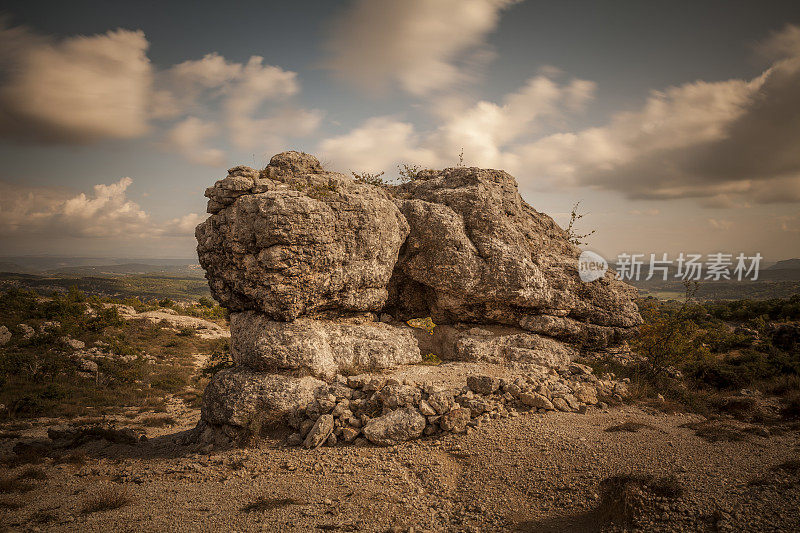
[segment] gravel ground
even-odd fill
[[[651,531],[800,531],[800,468],[786,461],[800,459],[800,432],[792,430],[764,437],[746,432],[742,441],[709,443],[682,424],[703,420],[695,415],[667,415],[631,405],[606,411],[591,410],[586,414],[552,412],[491,421],[465,435],[443,435],[390,448],[343,446],[313,450],[284,447],[279,435],[255,448],[197,453],[173,441],[197,420],[197,411],[182,412],[176,427],[147,430],[153,438],[136,446],[93,442],[79,448],[87,455],[85,464],[53,464],[49,458],[39,465],[48,478],[28,481],[36,488],[29,492],[0,494],[0,530],[17,531],[417,531],[591,531],[623,529],[609,522],[608,501],[602,498],[601,480],[619,474],[652,474],[655,478],[674,475],[683,491],[680,495],[639,494],[636,521],[627,528]],[[86,513],[83,508],[100,494],[106,501],[122,494],[125,504],[115,509]],[[647,424],[636,431],[604,431],[625,421]],[[27,466],[0,469],[0,476],[18,476]],[[44,436],[45,426],[26,431],[26,436]],[[4,439],[0,448],[6,454],[15,440]]]

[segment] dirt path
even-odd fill
[[[526,414],[516,418],[492,421],[466,435],[449,435],[390,448],[364,447],[321,448],[314,451],[282,447],[277,439],[257,448],[197,454],[173,442],[179,427],[149,431],[156,436],[137,446],[94,443],[82,447],[88,457],[86,465],[41,465],[48,477],[33,492],[18,496],[28,502],[23,508],[0,510],[9,531],[201,531],[411,531],[588,531],[600,529],[598,483],[618,473],[650,473],[657,477],[675,475],[685,492],[678,498],[655,498],[643,512],[639,525],[647,530],[684,531],[710,530],[751,531],[797,530],[800,524],[800,471],[771,469],[791,459],[800,459],[800,433],[794,431],[766,438],[748,434],[744,441],[708,443],[681,425],[699,419],[692,416],[648,413],[634,406],[586,415],[568,413]],[[130,501],[121,508],[87,514],[80,512],[85,499],[108,486],[125,492]],[[606,432],[607,427],[633,420],[649,425],[635,432]],[[50,521],[35,523],[35,512],[44,510]]]

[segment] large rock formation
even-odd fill
[[[423,171],[410,182],[397,186],[369,185],[323,169],[313,156],[292,151],[276,155],[262,172],[240,165],[206,191],[210,217],[197,227],[198,255],[215,298],[231,310],[232,355],[238,367],[216,375],[208,389],[197,434],[221,428],[229,435],[252,425],[251,420],[276,422],[297,411],[317,413],[320,399],[330,392],[321,379],[330,381],[338,374],[383,369],[421,361],[420,350],[450,359],[564,368],[581,350],[596,350],[619,343],[641,322],[631,288],[608,275],[592,283],[581,283],[577,270],[578,248],[571,244],[567,233],[520,198],[514,178],[502,171],[469,168]],[[413,401],[396,405],[406,410],[396,414],[378,389],[374,393],[385,412],[364,431],[376,442],[385,443],[418,436],[426,426]],[[438,326],[431,332],[409,329],[405,319],[431,317]],[[459,416],[443,425],[462,428]]]
[[[357,183],[341,174],[324,172],[315,158],[295,152],[288,152],[274,157],[265,171],[260,173],[247,167],[235,167],[229,171],[229,176],[207,190],[209,218],[196,228],[200,265],[205,269],[213,296],[231,311],[257,310],[276,320],[289,320],[314,313],[380,311],[386,303],[388,283],[400,248],[408,233],[408,225],[387,192],[377,187]]]
[[[396,201],[410,226],[410,233],[402,248],[390,284],[390,310],[402,317],[431,316],[436,323],[469,322],[505,324],[554,337],[601,346],[620,341],[631,327],[638,325],[641,319],[633,301],[634,289],[616,280],[611,272],[595,282],[583,283],[578,276],[577,261],[580,251],[550,217],[533,209],[519,196],[515,179],[504,171],[468,168],[453,168],[440,171],[422,171],[416,179],[395,188]]]

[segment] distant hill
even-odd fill
[[[774,265],[770,266],[767,270],[800,270],[800,258],[793,258],[776,262]]]
[[[202,275],[197,258],[171,259],[142,258],[84,257],[54,256],[17,256],[15,257],[0,257],[0,272],[40,274],[83,275],[89,276],[96,275],[138,274],[151,273],[171,273],[189,275]]]

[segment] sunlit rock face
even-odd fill
[[[641,321],[631,288],[607,273],[591,283],[582,282],[578,273],[579,250],[551,218],[530,207],[519,195],[515,179],[504,171],[473,168],[422,171],[402,185],[371,185],[324,169],[312,155],[286,151],[273,157],[268,166],[260,171],[239,165],[207,191],[209,218],[197,227],[198,255],[214,297],[231,311],[231,345],[235,368],[216,375],[209,386],[195,438],[205,440],[250,431],[264,421],[277,422],[312,405],[328,404],[329,383],[346,375],[420,363],[423,354],[434,353],[443,359],[525,366],[529,368],[565,368],[580,351],[598,350],[621,343]],[[404,413],[390,414],[396,406],[385,403],[379,389],[374,390],[384,415],[363,434],[375,442],[401,441],[428,431],[429,420],[401,401]],[[429,317],[438,325],[429,331],[408,327],[407,319]],[[362,430],[354,425],[346,434],[351,441]]]
[[[355,182],[341,174],[323,171],[314,157],[296,152],[287,152],[273,157],[268,167],[260,173],[246,167],[234,167],[228,176],[206,191],[211,216],[196,228],[200,264],[205,269],[212,293],[223,306],[236,311],[253,310],[261,312],[276,320],[292,320],[301,316],[327,311],[342,312],[380,311],[386,303],[388,282],[400,248],[408,233],[408,225],[388,194],[380,188]]]
[[[519,196],[515,179],[504,171],[471,168],[454,168],[441,171],[422,171],[416,179],[393,189],[395,200],[410,227],[410,233],[403,246],[391,280],[389,307],[398,316],[431,316],[436,323],[470,322],[503,324],[572,341],[588,341],[599,347],[620,340],[627,329],[639,324],[642,320],[633,301],[635,289],[615,279],[611,272],[591,283],[581,282],[577,268],[580,250],[569,242],[569,236],[550,217],[533,209]]]

